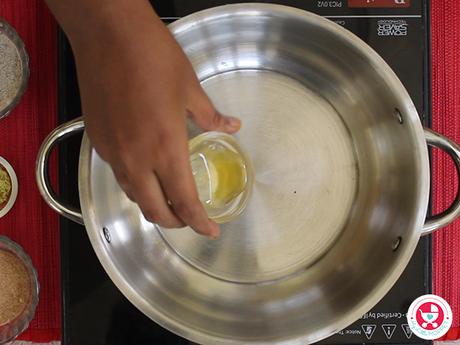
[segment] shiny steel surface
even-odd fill
[[[460,216],[460,185],[458,187],[455,199],[449,208],[440,214],[430,217],[426,222],[424,226],[422,235],[426,235],[431,233],[436,230],[449,224]],[[452,159],[455,165],[456,170],[460,181],[460,146],[450,140],[431,130],[425,128],[425,134],[427,142],[430,146],[436,147],[445,151]]]
[[[236,137],[253,161],[255,172],[254,189],[247,208],[240,218],[223,226],[222,237],[215,241],[203,239],[188,229],[166,230],[146,221],[135,204],[129,201],[117,184],[109,166],[101,160],[84,134],[79,161],[79,186],[83,217],[90,240],[103,266],[116,285],[135,306],[158,323],[182,336],[202,344],[308,344],[329,336],[352,323],[375,305],[392,286],[407,265],[423,229],[429,194],[429,164],[425,135],[412,101],[396,76],[378,55],[354,35],[330,21],[303,11],[277,5],[241,4],[219,7],[194,14],[171,24],[171,29],[190,59],[205,89],[219,110],[243,118],[243,127]],[[41,191],[54,208],[65,212],[42,186]],[[428,134],[429,142],[445,149],[446,140],[436,140]],[[38,171],[38,183],[44,185],[43,172]],[[199,133],[191,124],[190,136]]]
[[[49,206],[59,214],[68,218],[80,224],[84,224],[82,215],[80,210],[67,205],[60,201],[58,197],[52,188],[49,180],[48,165],[50,155],[53,149],[58,143],[76,132],[84,130],[84,121],[80,118],[76,119],[63,124],[47,136],[40,147],[36,163],[36,179],[38,188],[42,196]]]
[[[190,231],[176,230],[161,230],[163,237],[182,257],[200,269],[219,278],[236,282],[260,282],[283,278],[290,274],[306,269],[327,251],[345,227],[356,195],[358,174],[352,139],[340,116],[331,105],[317,93],[291,78],[275,71],[249,70],[239,70],[219,74],[203,81],[203,86],[219,110],[228,114],[238,114],[243,120],[243,128],[235,137],[249,155],[255,167],[255,179],[251,197],[244,213],[237,220],[222,225],[222,237],[212,242]]]

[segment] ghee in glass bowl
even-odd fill
[[[249,158],[233,136],[224,133],[216,132],[207,132],[194,137],[189,142],[189,148],[192,171],[196,184],[199,197],[208,214],[209,218],[219,223],[227,222],[233,219],[242,213],[247,203],[251,192],[254,172],[252,164]]]

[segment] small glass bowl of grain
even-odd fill
[[[0,345],[13,340],[28,327],[30,322],[34,318],[36,307],[38,303],[39,285],[36,271],[29,256],[24,251],[21,246],[4,236],[0,236]]]
[[[196,184],[199,197],[210,219],[218,223],[223,223],[228,222],[234,219],[244,211],[251,193],[254,176],[254,172],[252,162],[249,157],[234,137],[228,134],[217,132],[205,132],[189,140],[189,152],[193,176]]]
[[[16,175],[14,170],[12,166],[2,157],[0,157],[0,218],[6,215],[11,209],[15,203],[18,191],[18,183]]]
[[[7,116],[15,107],[20,101],[27,87],[30,73],[29,68],[29,59],[23,42],[13,27],[4,19],[0,17],[0,119]]]

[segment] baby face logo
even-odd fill
[[[409,327],[415,335],[423,339],[430,340],[436,339],[446,334],[451,326],[452,322],[452,312],[448,303],[440,297],[435,295],[425,295],[416,299],[411,305],[408,311],[407,316]]]

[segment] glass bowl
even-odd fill
[[[191,165],[200,200],[208,214],[209,218],[218,223],[222,223],[230,221],[242,213],[246,206],[251,193],[254,176],[254,170],[251,160],[233,136],[219,132],[205,132],[189,140],[189,149]]]
[[[18,182],[17,177],[13,168],[4,158],[0,156],[0,173],[6,173],[6,178],[10,183],[10,189],[5,200],[0,196],[0,218],[6,215],[12,208],[16,200],[18,192]]]
[[[23,42],[13,27],[4,19],[0,16],[0,78],[3,82],[0,85],[0,119],[7,116],[15,107],[20,101],[27,87],[30,73],[29,66],[29,58]]]
[[[25,252],[21,246],[4,236],[0,236],[0,345],[13,340],[21,333],[28,328],[30,322],[34,317],[39,298],[39,285],[36,271],[29,256]]]

